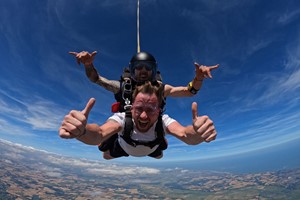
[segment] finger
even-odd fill
[[[216,134],[216,131],[212,121],[209,119],[207,120],[206,120],[204,124],[196,131],[201,132],[202,132],[201,137],[206,141],[211,141],[214,137],[215,139]]]
[[[69,54],[77,56],[76,55],[79,53],[75,52],[69,52]]]
[[[211,71],[212,70],[217,69],[219,66],[219,64],[217,64],[217,65],[209,67]]]
[[[208,70],[207,72],[207,76],[210,78],[212,78],[211,72]]]
[[[196,72],[197,71],[197,69],[198,71],[201,66],[201,64],[198,64],[196,61],[194,64]]]
[[[217,134],[215,130],[211,131],[210,132],[206,137],[204,136],[202,136],[204,141],[206,142],[210,142],[216,139]]]
[[[97,53],[97,51],[95,51],[91,53],[91,56],[94,57]]]
[[[210,142],[216,139],[217,134],[216,131],[213,131],[209,136],[209,137],[205,139],[206,142]]]
[[[195,67],[200,67],[200,65],[196,62],[194,62]]]
[[[198,116],[197,104],[198,103],[194,102],[192,104],[192,118],[194,122],[196,120]]]
[[[63,129],[67,132],[62,131],[62,134],[65,135],[70,138],[77,137],[83,133],[85,129],[86,123],[86,118],[84,114],[79,111],[71,111],[70,114],[66,115],[66,116],[63,121],[61,127],[61,129]],[[68,136],[69,134],[71,136]],[[67,133],[68,135],[66,135]]]
[[[69,132],[63,128],[60,128],[59,131],[59,135],[61,138],[70,139],[68,138],[73,138],[74,136]]]
[[[84,109],[81,111],[86,117],[87,118],[90,112],[94,105],[96,100],[94,99],[96,98],[91,98]]]
[[[75,52],[69,52],[69,54],[74,55],[76,58],[77,64],[80,65],[80,60],[78,56],[79,56],[79,53]]]

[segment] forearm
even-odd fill
[[[169,97],[167,96],[174,97],[190,97],[195,95],[201,88],[203,80],[200,80],[195,77],[187,86],[178,86],[176,87],[166,84],[164,88],[164,97]]]
[[[120,89],[120,82],[115,80],[109,80],[104,77],[100,76],[96,69],[95,68],[92,63],[88,65],[85,65],[86,74],[89,79],[93,82],[99,85],[109,91],[114,93],[115,95]]]
[[[100,131],[100,126],[99,126],[96,124],[87,124],[85,129],[85,133],[82,135],[76,138],[78,140],[86,144],[91,145],[96,145],[100,144],[103,139],[102,133]]]
[[[92,82],[96,83],[98,79],[99,75],[92,62],[91,64],[89,64],[85,65],[85,71],[87,76]]]
[[[86,131],[83,135],[76,138],[77,139],[82,142],[89,145],[98,145],[113,135],[118,133],[121,129],[121,128],[120,124],[113,120],[109,120],[101,126],[99,126],[96,124],[87,124],[85,130]]]
[[[119,92],[120,88],[120,82],[116,80],[109,80],[99,75],[98,80],[95,82],[99,85],[109,91],[115,94]]]

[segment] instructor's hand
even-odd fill
[[[207,66],[201,65],[195,62],[194,64],[195,66],[195,71],[197,80],[203,80],[205,78],[212,78],[211,71],[217,69],[219,66],[219,64],[212,66]]]
[[[78,64],[82,63],[83,64],[85,65],[83,66],[88,66],[92,64],[95,56],[97,53],[97,51],[95,51],[90,54],[90,53],[86,51],[83,51],[79,53],[75,52],[69,52],[69,54],[74,55],[76,58]]]

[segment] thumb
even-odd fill
[[[196,62],[194,62],[195,69],[198,69],[201,65]]]
[[[94,105],[96,100],[94,99],[96,98],[91,98],[86,105],[86,107],[81,111],[82,115],[83,113],[87,119],[88,117],[88,116]]]
[[[194,102],[192,104],[192,120],[195,121],[197,119],[198,115],[198,109],[197,111],[198,107],[197,109],[197,104],[198,103]]]
[[[212,66],[211,65],[210,70],[212,70],[217,69],[219,66],[219,64],[216,65]]]
[[[97,53],[97,51],[95,51],[91,53],[91,56],[94,57]]]
[[[75,52],[69,52],[69,54],[77,56],[76,55],[79,53]]]

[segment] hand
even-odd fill
[[[65,138],[75,138],[83,134],[84,133],[87,122],[88,116],[95,103],[95,99],[93,98],[91,98],[84,109],[82,111],[78,111],[74,110],[70,111],[70,113],[65,116],[61,126],[59,129],[59,133],[60,137]]]
[[[69,52],[69,54],[74,55],[76,57],[77,61],[78,64],[82,63],[85,65],[83,66],[88,66],[92,64],[95,56],[97,53],[97,51],[92,52],[91,54],[85,51],[83,51],[79,53],[75,52]]]
[[[205,78],[212,78],[211,71],[212,70],[217,69],[219,66],[219,64],[213,66],[209,66],[199,65],[199,64],[195,62],[194,65],[195,65],[196,79],[199,80],[203,80]]]
[[[198,116],[197,102],[193,102],[192,105],[192,112],[193,126],[194,130],[199,137],[206,142],[210,142],[216,139],[217,132],[216,131],[212,120],[207,116]]]

